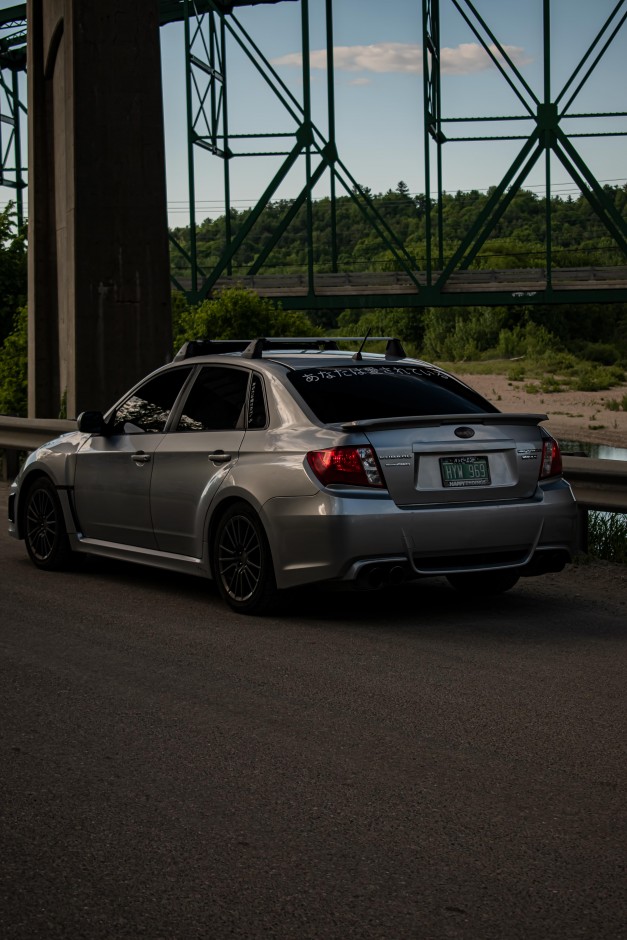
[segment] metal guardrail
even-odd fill
[[[571,484],[578,503],[583,510],[589,509],[627,513],[627,461],[602,460],[564,455],[563,459],[565,476]],[[0,416],[0,451],[4,451],[2,480],[10,479],[17,474],[19,452],[30,451],[63,433],[77,429],[75,420],[53,419],[29,419]]]
[[[619,460],[595,459],[563,455],[564,475],[571,485],[579,506],[583,508],[611,512],[627,513],[627,461]]]
[[[0,415],[0,451],[3,455],[0,478],[4,481],[13,479],[17,474],[19,466],[19,453],[31,451],[62,434],[76,429],[76,421],[67,419],[27,419]]]

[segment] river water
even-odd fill
[[[627,448],[622,448],[599,444],[584,443],[575,441],[560,440],[559,443],[562,454],[565,455],[571,454],[584,455],[596,459],[622,460],[627,461]]]

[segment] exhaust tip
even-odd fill
[[[357,580],[358,587],[364,590],[377,590],[383,586],[385,579],[385,572],[380,566],[377,565],[363,569],[360,573]]]
[[[383,586],[385,579],[385,570],[379,567],[375,567],[370,569],[367,575],[367,584],[373,589],[377,589]]]
[[[400,565],[394,565],[390,570],[388,578],[390,584],[394,585],[398,585],[402,583],[406,578],[406,572],[404,567]]]
[[[398,585],[407,579],[407,572],[405,567],[399,564],[389,565],[383,565],[375,564],[362,570],[357,579],[357,584],[361,589],[370,590],[377,590],[383,587],[391,585]]]

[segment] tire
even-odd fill
[[[464,573],[448,575],[447,579],[452,587],[456,590],[467,595],[477,598],[484,596],[492,596],[504,593],[514,587],[520,578],[520,574],[515,570],[507,570],[473,573]]]
[[[277,590],[270,549],[263,527],[256,514],[248,504],[242,501],[229,507],[218,523],[213,541],[212,558],[212,572],[221,596],[234,611],[246,614],[259,614],[268,611],[276,600]]]
[[[45,570],[61,570],[69,567],[72,554],[69,544],[62,509],[54,485],[47,479],[41,478],[35,482],[27,494],[24,513],[24,535],[27,551],[34,564],[39,568]]]

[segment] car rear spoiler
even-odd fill
[[[341,428],[346,431],[371,429],[369,430],[406,427],[430,427],[446,425],[474,425],[478,424],[517,425],[537,425],[549,417],[545,414],[489,412],[467,413],[457,414],[405,416],[397,417],[358,420],[342,423]]]

